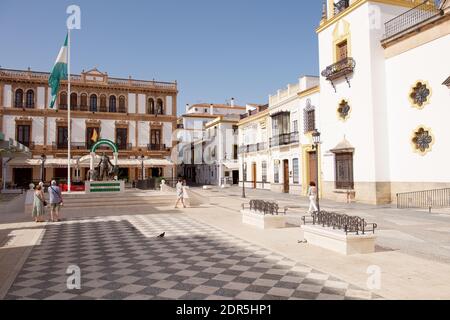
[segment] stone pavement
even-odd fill
[[[377,206],[354,203],[337,203],[332,201],[322,200],[320,209],[360,216],[364,218],[369,222],[374,222],[378,224],[377,235],[377,245],[385,250],[394,250],[414,256],[450,264],[450,209],[433,210],[431,214],[424,210],[400,210],[390,205]],[[278,202],[280,206],[298,207],[288,210],[289,223],[299,226],[301,216],[305,215],[309,205],[308,198],[284,194],[278,194],[262,190],[246,189],[247,200],[241,199],[241,188],[233,187],[228,189],[220,189],[216,188],[211,191],[200,191],[204,194],[208,195],[213,203],[218,203],[225,199],[226,207],[238,210],[241,203],[247,202],[251,199],[264,199]]]
[[[259,299],[263,298],[292,299],[329,299],[369,298],[404,299],[450,299],[450,265],[409,253],[415,249],[392,249],[379,247],[375,254],[344,256],[306,244],[297,243],[303,238],[298,226],[277,230],[260,230],[242,224],[239,209],[242,202],[238,188],[206,191],[192,189],[209,204],[177,211],[163,202],[155,201],[154,205],[128,207],[64,208],[63,213],[68,220],[61,223],[34,225],[26,215],[0,212],[0,300],[6,293],[8,299],[58,298],[71,299],[165,299],[169,298]],[[341,210],[360,210],[378,218],[378,212],[387,211],[386,218],[401,220],[404,228],[401,232],[406,234],[411,226],[402,219],[419,219],[420,212],[395,214],[396,209],[357,205],[335,204]],[[82,274],[82,290],[77,292],[67,291],[65,273],[68,263],[80,265]],[[249,197],[278,198],[281,204],[305,206],[307,202],[296,197],[246,190]],[[377,266],[381,271],[381,289],[367,291],[368,267]],[[302,210],[288,212],[293,223],[297,222]],[[156,239],[155,235],[167,231],[167,239]],[[446,221],[447,217],[433,216],[431,218]],[[396,232],[398,224],[392,224],[392,230]],[[383,222],[380,226],[382,231],[385,226]]]
[[[367,291],[289,259],[256,245],[235,237],[209,225],[179,214],[160,214],[76,219],[47,225],[41,243],[33,249],[5,299],[180,299],[197,300],[248,299],[252,300],[303,299],[331,299],[335,300],[352,299],[371,299],[379,297]],[[69,290],[66,285],[67,278],[66,271],[69,265],[77,265],[81,270],[81,290]],[[167,236],[163,240],[155,237],[164,230]]]

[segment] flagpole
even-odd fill
[[[70,28],[68,28],[68,48],[67,52],[68,74],[68,112],[67,110],[68,118],[68,177],[67,181],[68,187],[68,191],[70,194],[71,190],[71,167],[70,163],[71,159],[71,66],[70,57],[71,41],[71,37]]]

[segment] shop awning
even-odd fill
[[[223,163],[225,166],[225,167],[231,170],[239,170],[239,163],[236,161],[226,161]]]

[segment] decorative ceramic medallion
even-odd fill
[[[428,105],[431,95],[431,91],[430,87],[426,82],[422,81],[418,81],[410,93],[409,98],[413,106],[419,109],[422,109],[427,103]]]
[[[344,121],[348,119],[351,109],[351,108],[346,100],[342,100],[338,107],[337,111],[338,113],[339,118]]]
[[[432,134],[430,129],[423,127],[425,126],[420,126],[414,131],[413,135],[412,142],[414,149],[414,151],[424,155],[429,152],[430,152],[435,139],[434,138]]]

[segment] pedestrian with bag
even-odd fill
[[[63,204],[62,193],[55,180],[54,179],[51,183],[50,187],[48,188],[49,198],[50,208],[51,206],[50,217],[52,222],[57,222],[61,221],[60,214],[60,209]]]
[[[46,203],[45,199],[43,195],[43,191],[41,185],[39,185],[35,188],[34,197],[33,208],[32,213],[32,217],[34,218],[36,223],[40,223],[44,222],[45,209]]]

